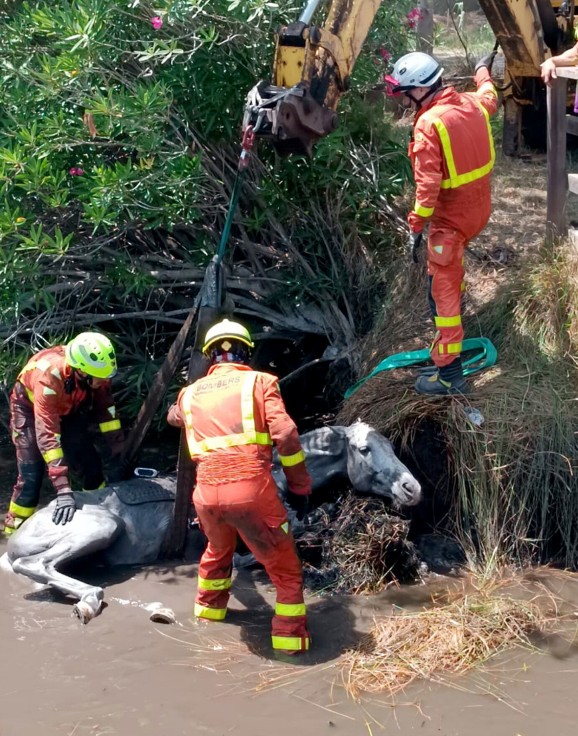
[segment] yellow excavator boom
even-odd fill
[[[348,89],[351,73],[382,0],[332,0],[322,25],[313,25],[311,21],[322,0],[308,0],[298,20],[278,30],[272,82],[261,82],[252,89],[248,96],[243,125],[244,130],[251,124],[256,136],[269,138],[280,154],[299,153],[309,155],[315,142],[335,129],[337,122],[336,108],[342,93]]]
[[[480,0],[480,5],[504,53],[510,75],[516,77],[540,76],[540,65],[546,57],[547,48],[544,39],[543,27],[539,16],[536,4],[533,0],[518,0],[514,2],[510,0]]]

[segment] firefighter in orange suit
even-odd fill
[[[463,333],[461,314],[461,300],[464,287],[464,251],[470,240],[479,234],[488,222],[491,210],[490,173],[494,165],[495,153],[490,121],[498,106],[497,93],[489,72],[496,52],[480,60],[476,66],[475,77],[477,91],[473,93],[459,93],[452,87],[442,86],[442,67],[430,56],[420,52],[412,52],[400,58],[386,79],[391,95],[403,94],[405,103],[416,110],[412,140],[409,150],[416,186],[416,197],[413,211],[409,214],[410,244],[415,262],[425,226],[429,223],[427,254],[429,283],[428,296],[436,331],[430,354],[437,370],[432,376],[419,376],[415,388],[421,394],[467,393],[469,384],[464,380],[461,356]]]
[[[102,463],[89,436],[88,421],[95,420],[104,440],[104,459],[112,464],[107,474],[109,482],[116,479],[110,475],[120,471],[119,459],[123,444],[123,433],[112,395],[110,379],[116,372],[116,358],[114,348],[108,337],[99,333],[85,332],[79,334],[67,344],[42,350],[31,358],[20,373],[10,396],[10,418],[12,437],[16,450],[18,476],[4,523],[4,535],[10,535],[36,510],[45,466],[58,498],[52,521],[57,524],[66,524],[73,518],[76,507],[69,476],[69,467],[78,473],[86,490],[98,488],[104,481]]]
[[[198,589],[194,611],[197,618],[220,621],[225,618],[231,584],[232,560],[236,545],[237,532],[259,562],[263,564],[276,589],[277,597],[272,626],[272,648],[292,654],[308,650],[310,642],[306,622],[301,563],[298,557],[286,513],[271,474],[273,443],[277,448],[290,490],[290,503],[299,509],[298,517],[305,512],[305,502],[311,491],[311,483],[296,426],[287,413],[275,377],[267,373],[254,371],[247,365],[253,345],[250,334],[243,325],[224,319],[208,330],[203,351],[212,360],[208,374],[182,390],[168,414],[168,423],[185,428],[190,455],[197,463],[197,480],[193,496],[193,503],[208,544],[199,564]]]

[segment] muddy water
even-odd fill
[[[431,592],[423,586],[390,591],[375,597],[310,599],[309,606],[314,648],[298,665],[272,660],[267,629],[273,600],[272,589],[260,571],[241,571],[235,579],[229,623],[192,624],[189,617],[195,588],[196,564],[85,573],[84,578],[106,584],[106,609],[85,627],[71,616],[71,602],[11,573],[1,570],[0,629],[2,648],[0,675],[0,736],[68,736],[217,734],[311,736],[332,732],[346,736],[386,733],[418,733],[427,736],[476,736],[490,733],[499,736],[575,736],[577,729],[578,660],[572,647],[553,640],[548,654],[503,654],[488,674],[462,678],[451,687],[423,684],[409,688],[393,708],[386,698],[366,698],[359,704],[348,698],[339,684],[338,656],[370,627],[374,615],[390,611],[392,604],[411,608],[424,602]],[[179,622],[169,626],[150,622],[147,606],[157,601],[173,609]]]
[[[554,639],[544,645],[544,654],[506,653],[496,660],[490,672],[456,680],[450,688],[421,682],[396,699],[395,708],[386,696],[353,702],[340,685],[339,657],[371,628],[373,616],[389,613],[394,605],[413,609],[429,600],[434,586],[445,587],[443,579],[429,586],[407,587],[371,597],[312,598],[308,600],[314,647],[299,663],[274,661],[269,643],[269,624],[275,595],[261,571],[241,571],[235,579],[228,623],[193,624],[190,618],[196,583],[195,563],[120,570],[82,570],[82,578],[105,586],[106,609],[85,627],[71,616],[72,602],[15,574],[0,569],[0,736],[175,736],[195,734],[254,736],[315,736],[334,733],[343,736],[416,733],[425,736],[574,736],[577,732],[578,657],[573,647]],[[5,504],[14,471],[9,447],[0,447],[0,501]],[[167,626],[150,622],[147,607],[158,602],[173,609],[179,623]],[[578,582],[567,584],[563,594],[578,603]],[[1,540],[0,556],[6,547]]]

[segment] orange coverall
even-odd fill
[[[65,456],[62,445],[62,419],[86,409],[94,416],[107,442],[111,458],[118,455],[122,448],[123,434],[108,381],[97,388],[90,388],[75,376],[73,370],[65,361],[65,346],[57,346],[40,351],[28,362],[19,375],[10,397],[11,432],[17,455],[18,475],[9,508],[8,516],[25,519],[32,515],[37,505],[45,463],[48,468],[48,475],[57,493],[70,488],[68,460]],[[91,461],[85,464],[80,456],[74,458],[82,475],[86,488],[96,488],[103,480],[100,460],[87,436],[73,438],[76,445],[83,444],[83,451]]]
[[[198,587],[194,612],[197,617],[218,620],[225,618],[231,584],[232,560],[236,545],[237,532],[265,569],[276,588],[277,596],[272,626],[272,648],[293,652],[308,650],[309,644],[303,590],[302,570],[284,508],[271,474],[272,460],[272,444],[276,445],[290,492],[305,496],[312,491],[296,426],[287,413],[275,377],[238,363],[212,364],[207,375],[182,390],[168,414],[168,422],[175,426],[185,426],[190,455],[198,464],[193,503],[208,544],[199,564]]]
[[[481,232],[487,223],[491,210],[490,173],[496,159],[489,117],[497,111],[497,93],[487,68],[482,66],[475,75],[477,91],[473,93],[458,93],[453,87],[445,88],[416,113],[413,135],[409,150],[416,186],[415,206],[408,218],[411,231],[418,234],[429,221],[428,256],[428,296],[437,332],[430,350],[433,362],[439,368],[450,364],[460,355],[464,335],[461,317],[461,299],[464,288],[464,251],[469,241]]]

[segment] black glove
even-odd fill
[[[57,495],[56,502],[56,506],[52,518],[53,524],[65,524],[71,521],[76,511],[76,505],[74,495],[72,492],[64,492]]]
[[[491,72],[491,70],[495,57],[497,53],[497,50],[493,50],[491,53],[481,58],[477,63],[475,67],[475,72],[477,72],[480,68],[485,67]]]
[[[291,509],[295,511],[297,520],[302,521],[309,509],[309,495],[303,495],[295,494],[289,491],[287,492],[287,501]]]
[[[411,251],[412,258],[414,263],[418,263],[418,250],[422,244],[423,236],[423,231],[418,233],[410,233],[409,240],[409,247]]]

